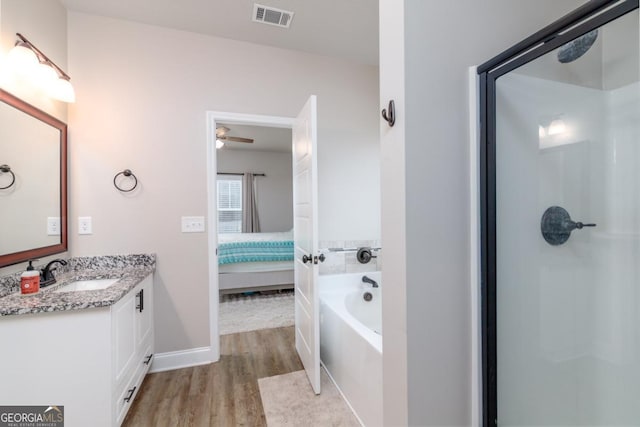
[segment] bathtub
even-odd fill
[[[322,362],[326,370],[362,424],[368,427],[382,425],[382,338],[381,297],[380,292],[382,288],[380,272],[331,275],[321,275],[319,281],[320,315],[320,353]],[[363,274],[380,283],[379,289],[361,282]],[[371,301],[365,301],[364,296],[367,291],[372,297]]]

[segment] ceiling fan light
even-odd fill
[[[230,130],[228,127],[224,126],[219,126],[217,127],[216,128],[216,135],[217,137],[221,137],[225,135]]]
[[[224,146],[224,142],[222,140],[218,139],[216,139],[216,149],[220,149]]]

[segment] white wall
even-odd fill
[[[207,234],[180,234],[180,215],[206,215],[206,110],[294,117],[311,93],[318,96],[320,208],[320,238],[358,238],[363,235],[376,237],[379,230],[377,68],[325,57],[78,13],[69,13],[69,63],[77,94],[77,103],[70,109],[71,197],[70,246],[74,255],[107,254],[130,252],[154,252],[158,254],[155,281],[157,351],[163,352],[209,345]],[[140,181],[140,190],[128,196],[117,193],[111,182],[114,175],[125,168],[131,168]],[[76,216],[93,216],[93,235],[77,236]],[[364,186],[357,171],[363,171],[370,185]],[[353,212],[363,210],[370,214],[364,219]]]
[[[394,100],[397,116],[394,126],[390,127],[385,121],[380,120],[381,150],[381,242],[383,246],[382,263],[382,281],[384,285],[382,304],[383,326],[383,425],[396,426],[408,425],[408,409],[407,322],[406,309],[407,299],[406,262],[407,248],[406,207],[405,138],[405,93],[405,35],[404,31],[405,3],[394,0],[381,0],[379,4],[380,88],[380,108],[388,109],[389,100]]]
[[[397,114],[404,119],[403,129],[382,133],[383,153],[382,176],[404,174],[405,179],[382,180],[382,243],[386,253],[406,253],[405,257],[385,257],[383,269],[385,287],[385,313],[394,313],[384,317],[385,389],[407,391],[407,402],[405,408],[389,407],[385,400],[385,425],[470,425],[470,385],[469,250],[469,190],[467,70],[469,66],[480,64],[584,2],[575,0],[526,2],[507,0],[439,2],[404,0],[404,20],[392,29],[383,29],[389,20],[396,20],[395,14],[385,15],[382,10],[398,8],[393,0],[381,0],[381,76],[398,66],[396,59],[403,60],[405,88],[397,87],[401,92],[388,91],[382,78],[380,108],[384,108],[389,98],[404,99]],[[406,347],[402,347],[402,340],[388,337],[387,325],[401,326],[406,315],[406,329],[394,331],[399,336],[406,334]],[[407,376],[393,374],[395,365],[389,362],[407,360]],[[384,272],[388,270],[406,271],[406,281],[402,274],[388,279]],[[386,53],[385,48],[404,49],[403,55]],[[382,41],[386,38],[401,42],[393,46]],[[406,233],[406,240],[395,237]]]
[[[639,14],[637,10],[609,23],[601,29],[599,38],[602,38],[602,63],[600,66],[603,70],[603,89],[610,90],[627,86],[638,81],[640,77],[639,59],[640,53],[640,35]]]
[[[266,177],[256,177],[257,208],[260,222],[261,232],[268,232],[287,231],[293,228],[293,197],[292,174],[292,152],[287,153],[246,150],[227,150],[223,148],[217,151],[218,173],[241,173],[245,172],[264,173]]]

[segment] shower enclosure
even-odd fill
[[[479,67],[481,134],[481,213],[483,393],[483,426],[640,426],[640,43],[638,0],[628,1],[592,1]]]

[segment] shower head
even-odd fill
[[[565,44],[558,49],[557,58],[560,63],[569,63],[574,61],[582,56],[592,47],[596,40],[598,35],[598,30],[594,29],[580,37]]]

